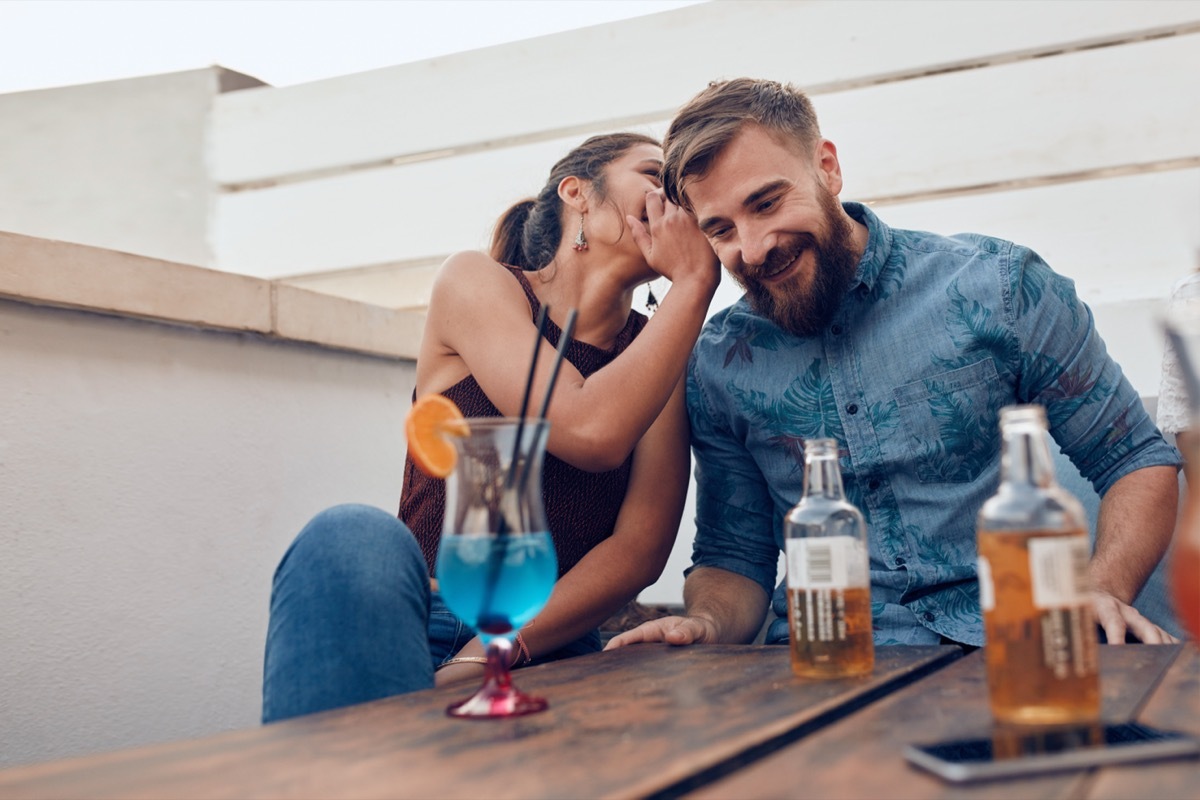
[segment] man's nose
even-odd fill
[[[740,241],[740,254],[742,263],[749,266],[759,266],[763,264],[776,243],[776,238],[772,232],[752,228],[746,230]]]

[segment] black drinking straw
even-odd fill
[[[542,304],[539,309],[536,326],[536,334],[516,428],[514,445],[509,469],[504,478],[504,492],[511,490],[514,484],[514,477],[519,459],[526,415],[546,324],[549,317],[549,304]],[[497,542],[490,555],[478,623],[480,629],[485,630],[491,625],[508,620],[493,620],[490,613],[490,607],[498,579],[499,570],[506,556],[507,547],[508,525],[505,516],[501,513],[497,522]]]
[[[536,419],[544,419],[553,392],[557,377],[565,352],[571,341],[578,314],[577,308],[570,308],[568,314],[565,325],[556,352],[547,389],[538,412]]]
[[[534,421],[543,421],[550,403],[560,367],[566,351],[571,341],[578,314],[577,308],[570,308],[568,314],[562,334],[558,344],[547,388],[536,417]],[[523,491],[527,482],[531,468],[530,460],[528,458],[522,466],[522,471],[518,483],[519,491]]]
[[[513,452],[510,462],[510,469],[506,477],[506,487],[511,489],[512,483],[513,468],[518,462],[524,425],[534,377],[546,323],[549,317],[549,304],[543,304],[539,309],[536,326],[536,333],[530,367],[528,371],[519,413]],[[502,517],[499,531],[501,535],[506,534]]]

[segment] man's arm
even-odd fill
[[[1129,606],[1169,543],[1176,513],[1178,453],[1166,443],[1148,415],[1137,392],[1108,353],[1094,323],[1092,313],[1078,297],[1071,281],[1050,269],[1041,258],[1027,248],[1013,247],[1009,292],[1015,301],[1011,319],[1017,334],[1021,379],[1018,401],[1044,404],[1052,433],[1079,470],[1103,496],[1097,527],[1097,545],[1090,568],[1095,613],[1110,643],[1123,643],[1127,629],[1148,644],[1175,640]]]
[[[648,622],[611,640],[605,649],[645,642],[666,642],[673,645],[724,643],[743,644],[751,642],[760,630],[769,605],[769,598],[757,582],[723,569],[698,567],[689,574],[683,587],[687,617],[670,617]]]
[[[1090,566],[1095,614],[1110,644],[1124,643],[1127,629],[1143,642],[1152,644],[1176,641],[1173,637],[1145,618],[1130,605],[1169,545],[1176,520],[1178,485],[1175,467],[1156,466],[1135,470],[1116,481],[1102,500],[1097,525],[1097,542]]]

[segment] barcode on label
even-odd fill
[[[1068,536],[1037,537],[1029,539],[1028,544],[1033,603],[1036,608],[1043,609],[1077,605],[1086,602],[1088,587],[1087,569],[1090,547],[1086,537],[1077,535]]]
[[[807,560],[807,584],[812,585],[826,585],[832,582],[832,560],[831,547],[828,543],[820,542],[813,542],[808,545]]]
[[[868,581],[865,566],[866,555],[852,536],[833,536],[813,539],[787,539],[787,586],[792,589],[839,589],[865,585]]]

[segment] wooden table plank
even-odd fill
[[[1158,761],[1144,766],[1128,765],[1101,769],[1088,795],[1089,800],[1128,800],[1132,798],[1155,798],[1159,800],[1194,800],[1200,796],[1200,763],[1195,759]],[[1195,643],[1185,645],[1183,651],[1139,716],[1140,721],[1157,727],[1182,731],[1200,737],[1200,654]]]
[[[1015,780],[955,786],[907,764],[901,751],[906,744],[986,734],[991,724],[983,652],[978,651],[923,681],[914,684],[865,709],[722,780],[712,783],[687,797],[692,798],[828,798],[994,798],[998,800],[1085,797],[1093,772],[1082,771]],[[1101,648],[1102,715],[1105,721],[1124,721],[1134,717],[1179,653],[1180,646],[1121,645]]]
[[[879,647],[875,673],[863,678],[824,682],[799,679],[790,673],[788,648],[740,646],[673,647],[643,644],[519,671],[517,684],[550,700],[549,712],[511,720],[469,721],[446,718],[443,707],[467,693],[461,686],[425,691],[258,728],[196,740],[0,771],[0,798],[315,798],[642,797],[703,781],[795,739],[955,660],[962,651],[952,647]]]

